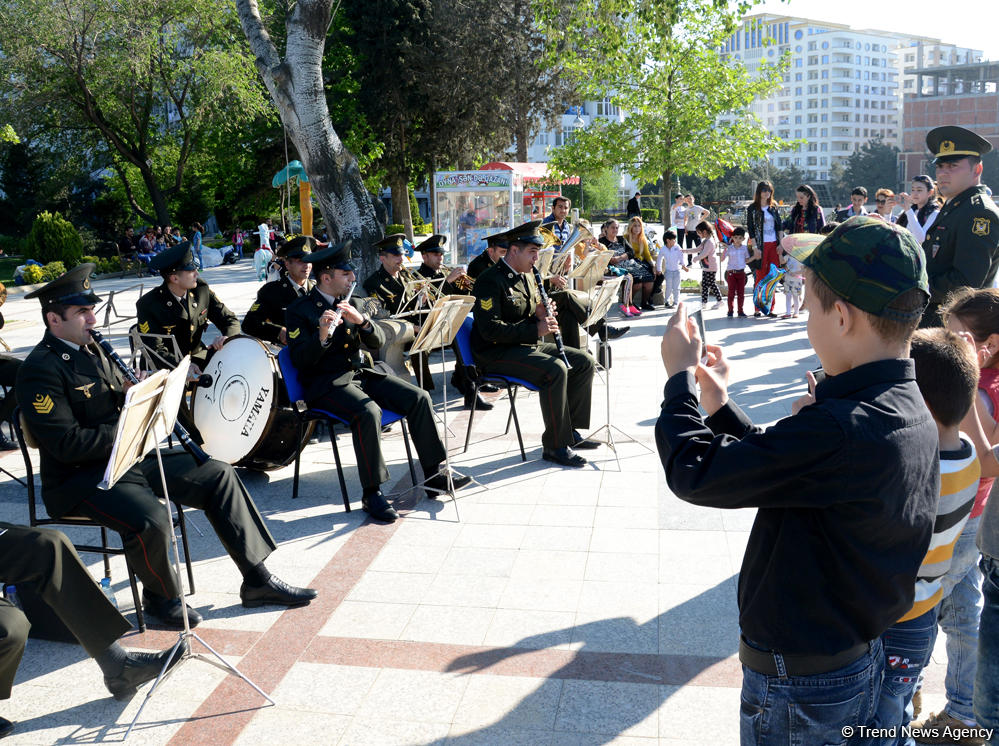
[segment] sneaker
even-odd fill
[[[754,318],[758,318],[762,317],[763,314],[759,311],[756,311],[754,314]]]
[[[640,316],[642,315],[642,311],[638,308],[633,305],[629,306],[630,311],[632,316]]]
[[[733,310],[732,312],[731,310],[727,312],[727,317],[733,317],[734,315]],[[741,313],[740,315],[742,315]]]
[[[722,305],[723,301],[719,298],[711,307],[712,309],[716,309],[720,307]]]
[[[629,307],[623,304],[619,306],[620,311],[624,316],[628,317],[632,317],[633,315],[631,312]]]
[[[913,722],[912,727],[921,733],[914,734],[916,742],[927,744],[962,744],[972,746],[982,746],[985,742],[984,737],[977,735],[959,735],[968,732],[970,727],[960,720],[945,711],[939,713],[931,713],[928,718],[920,722]]]
[[[741,311],[738,313],[738,317],[742,318],[746,318],[747,316],[747,314]]]

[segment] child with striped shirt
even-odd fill
[[[912,338],[911,350],[917,386],[937,426],[939,435],[941,485],[933,531],[927,551],[917,576],[913,606],[896,623],[882,634],[885,659],[885,675],[877,708],[875,727],[896,729],[896,735],[884,743],[915,744],[913,738],[900,730],[913,718],[912,699],[921,670],[929,663],[935,637],[938,605],[943,596],[941,581],[950,568],[955,545],[974,505],[981,469],[973,442],[959,430],[962,423],[974,403],[978,382],[978,364],[972,349],[957,333],[941,328],[919,329]]]

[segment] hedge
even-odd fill
[[[660,210],[657,208],[641,208],[641,217],[644,222],[658,222],[659,220]]]
[[[58,213],[43,211],[36,218],[24,243],[24,254],[26,258],[34,259],[44,264],[60,261],[69,266],[79,264],[83,254],[83,242],[80,235],[74,227]]]

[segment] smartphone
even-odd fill
[[[821,383],[827,376],[823,368],[820,367],[811,371],[814,377],[817,384]],[[807,385],[808,382],[807,375],[805,379]]]
[[[688,318],[692,320],[697,325],[702,344],[703,345],[707,344],[706,334],[703,316],[702,309],[698,308],[697,310],[688,314]]]

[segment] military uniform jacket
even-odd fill
[[[425,264],[421,264],[417,272],[421,276],[429,280],[440,280],[446,278],[447,274],[442,270],[434,270]],[[467,291],[461,289],[452,283],[446,281],[440,285],[441,293],[445,295],[458,294],[463,294],[468,295]]]
[[[284,326],[286,310],[291,303],[303,296],[299,292],[299,286],[286,276],[278,280],[268,282],[259,289],[255,301],[251,306],[242,323],[243,332],[276,345],[281,344],[279,336]],[[304,288],[306,296],[315,284],[315,281],[307,278]]]
[[[181,357],[190,353],[193,362],[203,368],[208,358],[207,350],[201,339],[210,322],[214,323],[225,337],[240,334],[240,325],[238,319],[219,299],[204,280],[199,279],[195,288],[187,293],[186,302],[178,302],[165,282],[142,296],[136,304],[139,332],[143,334],[171,334],[177,341]],[[144,338],[145,343],[153,349],[163,360],[154,361],[158,367],[176,367],[180,359],[174,359],[172,346],[154,338]]]
[[[467,273],[471,278],[475,279],[487,269],[494,264],[491,259],[487,251],[484,251],[478,255],[468,264]]]
[[[473,350],[479,352],[495,346],[535,346],[539,343],[535,310],[541,299],[533,276],[516,272],[502,259],[492,266],[476,279],[473,292],[476,299],[472,335]]]
[[[409,279],[409,272],[404,268],[400,270],[398,277],[394,278],[382,267],[380,267],[365,280],[362,286],[369,296],[376,297],[383,305],[390,315],[397,313],[402,303],[405,288],[404,280]]]
[[[999,210],[982,185],[976,185],[946,202],[922,244],[926,257],[928,278],[931,293],[930,306],[923,320],[936,319],[936,308],[952,290],[962,287],[982,288],[991,286],[999,266]]]
[[[328,339],[329,344],[325,346],[319,340],[319,319],[326,310],[336,308],[314,287],[308,295],[293,302],[287,309],[286,322],[289,349],[292,361],[299,374],[307,400],[312,400],[326,393],[333,387],[346,385],[354,380],[355,373],[363,370],[375,375],[384,375],[372,369],[370,356],[362,352],[362,347],[374,350],[384,344],[385,339],[376,322],[372,322],[372,329],[365,333],[359,326],[345,320],[335,328]],[[360,312],[364,301],[352,298],[349,303]]]
[[[91,493],[102,478],[111,450],[124,397],[121,374],[95,344],[84,348],[94,354],[78,350],[47,332],[42,340],[32,351],[19,369],[15,391],[20,408],[29,430],[39,444],[41,478],[45,505],[52,516],[59,517],[70,511]]]

